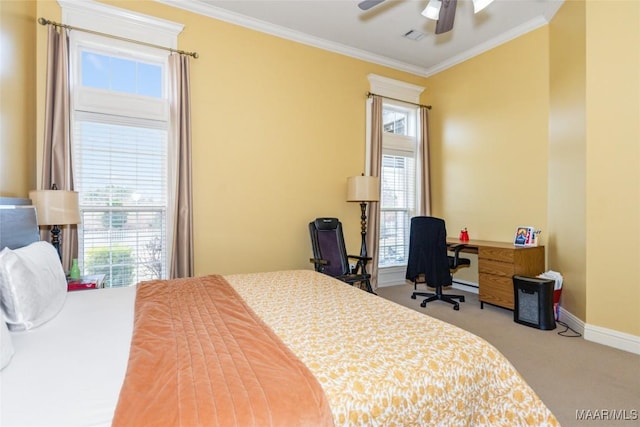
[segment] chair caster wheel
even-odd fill
[[[456,304],[453,306],[453,310],[458,311],[459,311],[459,306],[460,305]]]
[[[423,302],[419,305],[424,308],[425,306],[426,308],[426,302]]]
[[[463,297],[461,297],[460,300],[460,302],[465,302],[465,298]]]
[[[411,299],[416,299],[416,295],[412,294],[411,297]]]

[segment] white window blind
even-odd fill
[[[408,248],[410,219],[415,209],[415,159],[411,156],[383,154],[381,181],[381,213],[379,266],[384,267],[407,264]]]
[[[85,274],[106,274],[106,286],[127,286],[142,280],[158,279],[166,276],[166,254],[167,164],[167,138],[166,123],[140,119],[128,119],[102,114],[79,112],[76,116],[74,128],[74,171],[77,190],[80,194],[80,208],[83,220],[79,232],[81,263]]]

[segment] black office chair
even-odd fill
[[[314,258],[310,258],[310,262],[314,263],[315,270],[328,275],[352,285],[356,283],[363,283],[368,292],[373,293],[370,282],[371,275],[366,272],[366,263],[373,258],[351,255],[347,255],[343,234],[341,222],[336,218],[318,218],[309,223],[309,229],[312,245]],[[351,269],[349,259],[357,260],[355,268]]]
[[[435,288],[435,293],[415,292],[410,297],[415,300],[417,295],[427,297],[420,305],[425,308],[428,302],[436,300],[444,301],[453,304],[453,310],[459,310],[458,298],[460,302],[465,302],[464,295],[442,294],[442,287],[452,285],[452,272],[462,265],[470,265],[470,260],[465,258],[459,258],[459,252],[466,245],[458,244],[447,247],[445,221],[434,217],[419,216],[411,219],[409,251],[406,278],[414,283],[415,290],[418,283],[425,283],[430,287]],[[448,255],[448,251],[453,251],[453,256]]]

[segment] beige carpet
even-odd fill
[[[545,331],[515,323],[512,311],[485,304],[481,311],[477,295],[449,288],[445,293],[465,294],[466,301],[460,305],[460,311],[454,311],[449,303],[439,301],[429,302],[425,308],[420,307],[421,297],[413,301],[410,297],[413,290],[412,284],[378,288],[377,294],[387,299],[455,325],[482,337],[501,351],[511,362],[564,426],[640,426],[640,356],[578,338],[564,337],[558,334],[566,328],[558,325],[555,330]],[[423,285],[420,291],[427,290]]]

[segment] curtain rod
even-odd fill
[[[138,44],[144,45],[150,47],[157,48],[186,55],[191,56],[196,59],[199,57],[198,52],[189,52],[153,44],[118,36],[73,26],[65,24],[57,23],[41,17],[38,19],[38,23],[42,25],[51,25],[72,30],[75,30],[92,34],[117,39],[122,41],[131,42]]]
[[[372,96],[378,96],[382,98],[401,102],[420,107],[422,107],[426,108],[430,110],[432,107],[431,105],[424,105],[407,101],[395,98],[389,97],[384,96],[369,92],[367,92],[367,98],[369,98]]]

